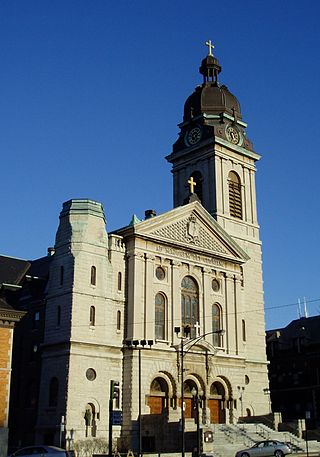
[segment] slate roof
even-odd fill
[[[10,257],[0,256],[0,287],[2,284],[19,285],[21,281],[30,267],[31,264],[28,261]]]
[[[4,256],[0,256],[0,310],[13,310],[10,301],[10,296],[12,296],[12,290],[11,294],[7,289],[6,285],[13,286],[17,286],[21,283],[30,267],[31,263],[25,260],[9,257]]]

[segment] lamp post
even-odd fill
[[[197,343],[208,335],[215,334],[224,335],[225,331],[222,329],[209,332],[191,339],[187,338],[190,334],[191,329],[189,325],[182,326],[183,334],[179,336],[181,329],[180,327],[175,327],[174,330],[177,336],[181,340],[179,350],[180,348],[180,352],[181,382],[181,453],[182,457],[185,457],[185,432],[184,395],[184,357],[190,350]],[[197,418],[197,443],[199,443],[200,431],[200,426],[199,415]],[[187,343],[191,344],[185,352],[184,347]],[[197,449],[199,450],[200,446],[198,445]]]
[[[148,340],[142,339],[144,340],[126,340],[125,345],[129,348],[133,350],[138,350],[138,409],[139,407],[138,416],[139,429],[138,444],[138,457],[142,456],[142,432],[141,401],[141,349],[148,349],[144,346],[148,345],[150,350],[154,342],[152,340]]]
[[[191,391],[191,393],[193,397],[193,403],[196,414],[197,437],[197,457],[199,457],[201,452],[201,444],[200,423],[200,411],[199,407],[200,407],[202,403],[203,392],[201,389],[199,392],[193,387]]]

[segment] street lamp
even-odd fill
[[[125,340],[125,345],[130,349],[134,350],[138,350],[138,402],[139,410],[138,414],[139,428],[138,451],[138,457],[142,456],[142,428],[141,424],[142,420],[141,413],[141,349],[148,349],[144,346],[148,345],[150,350],[154,342],[153,340],[148,340],[142,339],[144,340]]]
[[[191,393],[193,397],[193,403],[196,414],[197,437],[197,454],[195,454],[199,457],[202,450],[201,442],[200,425],[200,406],[202,406],[203,392],[201,389],[198,393],[194,386],[191,391]]]
[[[185,325],[182,329],[184,334],[179,336],[181,329],[180,327],[174,327],[174,330],[177,336],[181,340],[180,347],[180,356],[181,378],[181,453],[182,457],[185,457],[185,432],[184,395],[184,357],[190,350],[197,343],[208,335],[215,334],[221,335],[221,336],[225,334],[225,330],[223,329],[208,332],[202,335],[189,339],[188,338],[189,334],[190,336],[191,329],[189,325]],[[185,352],[184,350],[184,345],[192,343]],[[200,424],[198,419],[197,423],[199,423],[199,433],[197,427],[197,438],[200,434]],[[200,447],[198,444],[198,449]]]

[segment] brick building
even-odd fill
[[[20,288],[30,264],[25,261],[4,256],[0,256],[0,456],[3,457],[7,455],[8,432],[8,418],[9,408],[10,388],[11,370],[12,352],[13,330],[16,322],[18,322],[24,313],[15,309],[18,299]]]

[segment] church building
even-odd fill
[[[42,307],[44,322],[41,345],[41,355],[34,442],[60,445],[60,424],[66,446],[73,447],[75,442],[90,437],[108,438],[110,396],[113,409],[113,437],[119,437],[118,445],[126,449],[153,451],[179,449],[181,430],[194,430],[195,421],[201,429],[216,423],[236,424],[241,417],[268,414],[269,403],[264,391],[268,386],[263,293],[261,244],[257,216],[255,176],[257,162],[260,158],[246,134],[246,127],[237,98],[220,81],[221,67],[208,41],[209,50],[200,67],[202,82],[186,100],[178,138],[166,160],[172,164],[174,209],[158,216],[153,210],[146,211],[145,219],[141,221],[134,216],[128,226],[110,233],[106,229],[106,216],[100,202],[75,198],[63,204],[54,249],[50,254],[48,276]]]

